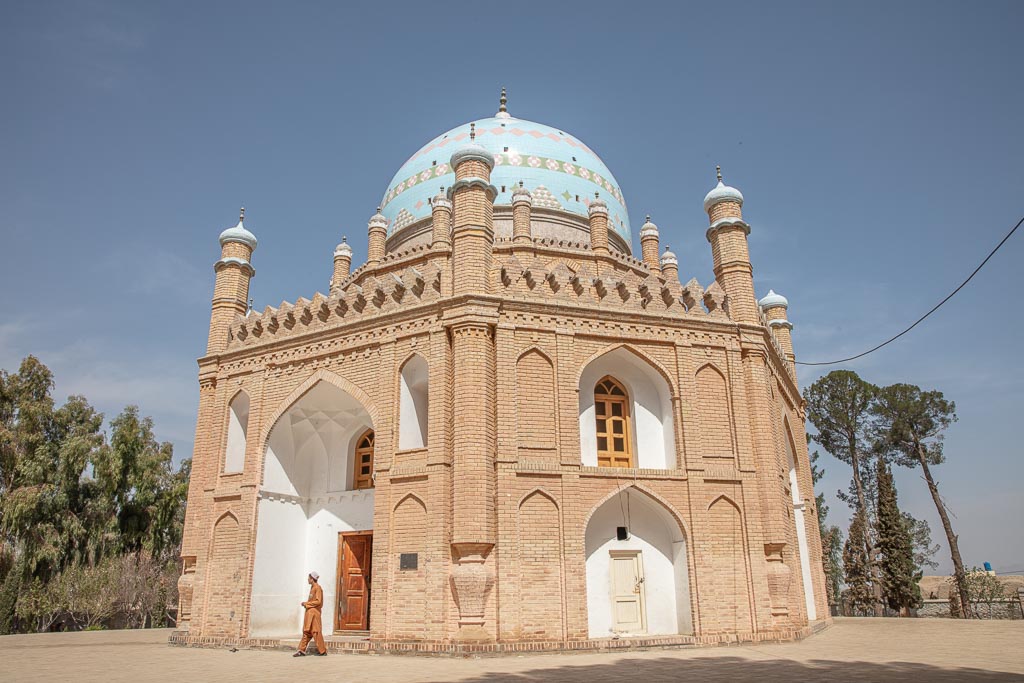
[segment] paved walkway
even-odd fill
[[[870,619],[838,619],[833,627],[801,643],[601,654],[556,654],[465,659],[367,655],[338,655],[294,659],[286,652],[209,650],[173,648],[166,645],[168,631],[125,631],[13,636],[0,637],[0,681],[159,681],[188,682],[320,681],[399,681],[405,683],[459,681],[475,683],[556,681],[563,683],[694,681],[888,681],[927,683],[934,681],[1024,681],[1024,622]]]

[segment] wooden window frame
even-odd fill
[[[374,479],[374,460],[375,438],[374,430],[371,428],[363,432],[357,439],[353,459],[353,489],[357,490],[370,489],[375,488]],[[363,456],[368,453],[369,457],[369,473],[365,474],[361,472],[362,467],[364,463]],[[367,438],[370,441],[368,446],[362,445]]]
[[[632,430],[629,392],[622,383],[610,375],[606,375],[595,384],[594,393],[596,441],[597,449],[597,462],[599,467],[632,468],[636,467],[632,438]],[[610,424],[616,418],[621,419],[622,433],[618,435]],[[618,450],[614,448],[614,439],[622,439],[624,449]],[[621,405],[621,415],[615,415],[614,405]],[[601,448],[601,439],[605,439],[605,449]],[[606,422],[604,431],[600,426],[602,421]],[[622,394],[612,393],[616,387]],[[610,389],[604,388],[606,384],[611,385]]]

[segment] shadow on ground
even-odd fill
[[[754,660],[726,656],[688,659],[628,659],[606,664],[541,668],[518,673],[489,673],[471,678],[459,679],[461,683],[475,683],[555,681],[562,683],[595,683],[631,681],[650,683],[665,681],[705,681],[714,682],[755,681],[759,683],[805,681],[853,681],[926,683],[952,681],[973,681],[982,682],[1024,681],[1024,676],[1014,673],[991,671],[974,668],[944,668],[920,663],[898,662],[875,663],[820,660],[803,663],[782,659]]]

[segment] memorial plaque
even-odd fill
[[[418,569],[418,553],[402,553],[400,556],[400,570],[414,570]]]

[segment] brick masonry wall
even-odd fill
[[[590,514],[628,480],[675,518],[688,544],[689,585],[695,634],[781,632],[804,627],[801,582],[787,483],[782,415],[789,415],[803,496],[813,501],[799,392],[762,328],[738,328],[729,320],[648,310],[612,295],[596,305],[575,303],[571,286],[555,290],[518,285],[499,297],[491,291],[491,245],[480,234],[468,250],[426,253],[403,262],[402,268],[441,264],[441,289],[478,297],[469,303],[439,297],[385,302],[379,313],[327,323],[312,322],[307,333],[220,352],[201,361],[200,403],[183,554],[196,559],[192,631],[201,636],[246,636],[257,514],[267,440],[275,421],[316,381],[332,382],[363,403],[376,431],[376,481],[371,626],[374,639],[446,641],[459,632],[459,604],[452,588],[452,542],[495,543],[484,565],[494,583],[485,605],[485,631],[501,641],[587,638],[584,534]],[[670,390],[676,450],[669,470],[608,471],[581,465],[578,382],[585,365],[616,347],[626,349],[664,378]],[[412,451],[397,451],[398,370],[412,352],[421,354],[429,365],[428,445]],[[229,400],[241,389],[251,398],[244,471],[235,475],[222,473]],[[771,618],[764,545],[785,542],[784,559],[792,571],[788,622]],[[577,251],[547,264],[625,276],[632,272],[610,257]],[[811,508],[805,517],[820,618],[826,614],[816,516]],[[490,202],[464,202],[457,196],[456,222],[471,229],[487,220]],[[420,568],[402,572],[397,565],[401,552],[417,552]],[[375,272],[379,278],[393,267],[386,258]],[[462,277],[477,278],[471,287],[458,288]]]

